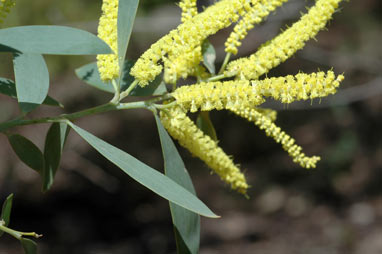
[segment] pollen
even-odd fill
[[[176,106],[164,111],[160,111],[160,117],[164,126],[173,138],[179,141],[180,145],[187,149],[195,156],[199,158],[207,164],[215,173],[219,175],[222,180],[230,185],[232,189],[237,191],[240,193],[245,194],[248,187],[245,177],[238,167],[234,163],[230,157],[218,146],[217,141],[212,140],[209,136],[203,133],[186,114],[180,107]]]
[[[120,70],[118,58],[118,42],[117,27],[118,5],[118,0],[103,0],[102,7],[102,16],[100,17],[98,29],[98,37],[105,41],[110,47],[114,52],[114,54],[105,54],[97,55],[97,64],[100,75],[102,80],[108,82],[118,77]]]

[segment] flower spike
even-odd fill
[[[178,105],[160,113],[160,117],[163,124],[172,137],[178,140],[181,145],[189,150],[194,155],[202,160],[221,177],[222,180],[231,185],[231,188],[243,194],[245,194],[248,187],[244,175],[241,173],[239,168],[235,165],[230,157],[224,153],[224,151],[218,146],[216,141],[212,140],[209,136],[204,134],[192,121]]]
[[[256,79],[260,76],[268,72],[268,71],[286,60],[298,50],[304,47],[306,41],[314,37],[318,32],[320,30],[324,28],[328,20],[330,20],[338,5],[341,0],[318,0],[315,5],[311,8],[307,14],[303,15],[299,21],[295,23],[289,28],[279,35],[270,41],[266,43],[255,53],[248,58],[241,58],[231,62],[227,67],[225,74],[228,76],[235,76],[239,78],[252,79]]]
[[[268,16],[270,12],[274,10],[288,0],[252,0],[252,5],[250,9],[243,17],[234,28],[232,33],[230,35],[225,44],[225,51],[228,53],[237,54],[238,51],[237,46],[238,48],[241,44],[240,40],[244,39],[248,32],[250,30],[255,26],[253,25],[260,23],[264,17]]]
[[[197,11],[196,0],[181,0],[179,4],[179,6],[182,10],[182,20],[181,18],[182,23],[186,22],[187,21],[197,14]]]
[[[97,63],[99,71],[101,78],[101,80],[109,82],[119,76],[120,67],[118,60],[118,42],[117,27],[118,5],[118,0],[103,0],[102,7],[102,15],[99,21],[98,32],[98,36],[108,44],[114,52],[114,54],[105,54],[97,55]]]
[[[151,46],[137,61],[131,70],[130,74],[139,80],[140,86],[145,86],[151,81],[162,71],[162,67],[158,62],[167,58],[169,60],[165,62],[166,71],[165,76],[166,83],[174,83],[174,78],[187,77],[190,72],[186,69],[190,66],[189,63],[195,64],[195,57],[198,53],[196,52],[207,37],[214,34],[220,30],[227,27],[238,20],[248,10],[247,5],[248,0],[222,0],[209,7],[202,12],[189,19]],[[176,63],[175,59],[190,58],[184,61],[185,67]],[[172,73],[175,69],[176,73]],[[177,65],[175,67],[170,65]]]
[[[284,150],[292,157],[294,162],[307,169],[316,167],[316,163],[321,159],[317,156],[308,157],[302,152],[302,148],[295,144],[295,140],[288,135],[273,123],[271,119],[265,115],[258,111],[254,109],[242,107],[232,107],[230,110],[236,114],[250,121],[255,123],[259,128],[265,131],[266,135],[272,137],[276,142],[281,144]]]

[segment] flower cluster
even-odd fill
[[[258,110],[246,107],[233,107],[229,109],[236,114],[246,119],[255,123],[260,129],[265,131],[266,135],[272,137],[276,142],[281,144],[284,150],[292,157],[294,162],[300,164],[301,167],[308,168],[312,168],[316,167],[316,163],[321,159],[317,156],[307,157],[302,151],[302,149],[299,145],[295,144],[295,140],[288,135],[273,123],[273,119],[260,111],[260,113]]]
[[[181,7],[182,13],[182,20],[181,20],[183,23],[187,21],[197,14],[197,11],[196,0],[181,0],[179,4],[180,9]]]
[[[118,6],[118,0],[103,0],[102,7],[102,15],[99,21],[98,32],[98,36],[108,44],[114,52],[114,54],[106,54],[97,56],[97,64],[101,79],[109,82],[119,76],[120,68],[118,60],[118,43],[117,28]]]
[[[202,160],[221,177],[222,180],[230,184],[233,189],[241,193],[245,194],[248,187],[244,176],[233,162],[231,158],[218,146],[216,141],[212,140],[209,136],[203,133],[186,114],[180,107],[177,106],[165,111],[161,111],[160,115],[161,121],[166,129],[168,130],[171,136],[178,140],[181,145],[189,150],[194,155]]]
[[[0,23],[2,23],[5,18],[10,11],[10,10],[15,4],[15,0],[0,0]]]
[[[178,78],[186,78],[189,74],[193,72],[194,67],[199,64],[202,59],[200,51],[202,43],[207,37],[228,26],[235,22],[250,9],[247,0],[222,0],[207,8],[202,12],[190,18],[175,29],[152,45],[137,61],[131,70],[130,74],[136,78],[141,86],[145,86],[157,76],[161,72],[163,67],[158,62],[162,60],[165,67],[164,78],[167,83],[175,83]]]
[[[310,73],[311,74],[299,73],[294,76],[264,78],[260,80],[258,78],[274,67],[283,62],[304,46],[305,42],[315,36],[331,18],[341,0],[317,0],[315,5],[297,22],[272,40],[262,45],[257,52],[246,58],[240,58],[227,64],[231,54],[236,54],[241,41],[254,26],[287,0],[220,0],[200,13],[197,12],[196,0],[181,0],[179,5],[182,10],[182,23],[151,46],[137,61],[130,72],[140,86],[145,86],[163,71],[164,82],[174,85],[174,90],[170,93],[174,101],[159,107],[161,121],[172,137],[178,140],[180,144],[202,160],[227,183],[235,190],[245,194],[248,187],[244,176],[232,160],[218,145],[217,141],[206,134],[187,116],[188,112],[219,110],[227,110],[252,122],[278,143],[292,158],[294,162],[305,168],[314,168],[321,157],[315,156],[309,157],[304,154],[301,147],[288,135],[275,124],[277,113],[273,109],[259,108],[270,97],[283,103],[319,98],[335,93],[340,83],[344,79],[343,75],[335,75],[333,71]],[[103,14],[100,21],[99,36],[109,44],[116,54],[98,56],[98,66],[103,80],[110,80],[119,75],[117,52],[117,20],[118,0],[103,0]],[[206,39],[220,30],[227,27],[237,22],[225,44],[226,58],[218,75],[207,73],[205,68],[200,64],[203,60],[202,46]],[[176,81],[180,78],[186,78],[191,75],[197,78],[197,84],[176,87]]]
[[[318,0],[315,5],[309,10],[307,14],[303,15],[299,21],[295,23],[289,28],[279,35],[270,41],[264,44],[258,51],[247,58],[241,58],[230,63],[227,68],[226,73],[227,76],[236,76],[239,78],[252,79],[256,79],[260,76],[268,72],[268,71],[286,60],[298,50],[304,47],[306,41],[314,37],[318,32],[320,30],[324,28],[328,20],[330,20],[338,5],[341,0]]]
[[[240,40],[244,39],[248,32],[250,30],[255,26],[253,25],[260,23],[264,17],[266,17],[270,12],[274,10],[288,0],[252,0],[252,7],[243,17],[237,24],[234,28],[232,33],[230,35],[225,44],[225,51],[236,55],[238,51],[237,46],[238,48],[241,44]]]

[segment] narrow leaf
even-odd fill
[[[0,44],[2,44],[0,51],[17,52],[40,54],[71,55],[85,55],[108,54],[112,52],[107,44],[96,36],[86,31],[69,27],[61,26],[21,26],[4,29],[0,29]]]
[[[177,245],[178,253],[188,253],[197,254],[199,250],[200,236],[200,216],[175,204],[170,202],[170,207],[174,228]],[[155,115],[157,125],[162,147],[165,167],[165,174],[177,183],[195,195],[195,190],[190,177],[180,156],[172,140],[161,123],[157,115]]]
[[[139,0],[119,0],[118,13],[118,20],[117,24],[118,28],[118,48],[119,62],[119,66],[122,66],[124,62],[127,49],[135,18],[137,9],[138,8]]]
[[[211,74],[215,74],[215,66],[216,52],[213,45],[207,40],[205,40],[202,45],[203,63],[204,65],[208,70]]]
[[[209,112],[207,111],[201,111],[198,116],[196,120],[196,124],[200,130],[202,130],[206,135],[210,136],[213,140],[217,141],[217,137],[215,129],[210,119]]]
[[[36,254],[37,252],[37,244],[33,241],[27,238],[21,238],[20,241],[24,250],[25,254]]]
[[[53,123],[47,133],[44,150],[44,154],[45,164],[44,168],[42,172],[42,177],[43,183],[42,190],[45,192],[50,188],[53,183],[54,178],[60,162],[61,156],[66,139],[70,129],[66,123]]]
[[[3,78],[0,77],[0,93],[11,97],[17,99],[16,87],[14,81],[9,79]],[[59,102],[53,98],[49,96],[47,96],[43,102],[42,104],[50,106],[56,106],[63,107],[63,105]]]
[[[8,226],[10,221],[10,217],[12,205],[13,199],[13,194],[10,194],[6,199],[3,204],[2,209],[1,217],[0,220],[3,220],[4,222],[4,226]],[[2,231],[0,231],[0,237],[2,236],[4,232]]]
[[[155,170],[123,151],[109,144],[70,122],[68,124],[84,139],[95,149],[110,161],[121,169],[132,178],[157,194],[170,201],[187,209],[204,216],[214,218],[219,217],[213,213],[208,207],[192,194],[166,176]]]
[[[100,75],[97,67],[97,63],[95,62],[77,68],[75,72],[79,79],[92,86],[103,91],[108,92],[113,94],[114,90],[112,85],[104,83],[100,78]],[[166,92],[164,83],[162,83],[162,76],[157,76],[150,84],[142,88],[143,87],[138,86],[133,89],[130,94],[132,96],[143,96],[160,95]],[[126,60],[124,64],[121,83],[121,91],[126,90],[134,80],[134,77],[130,75],[130,70],[134,63],[134,61]]]
[[[21,161],[23,161],[26,165],[35,170],[38,172],[42,172],[43,171],[44,163],[44,158],[42,153],[36,145],[26,138],[18,134],[8,135],[8,139],[13,149]]]
[[[16,84],[16,88],[18,100],[20,107],[23,112],[28,112],[32,110],[38,106],[46,99],[49,87],[49,73],[44,59],[42,55],[36,54],[23,54],[15,53],[13,61],[14,63],[14,69]]]

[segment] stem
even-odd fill
[[[3,225],[3,223],[0,223],[0,231],[7,233],[12,236],[19,240],[24,236],[28,236],[36,238],[39,238],[43,236],[34,232],[22,232],[11,229]]]
[[[139,81],[138,80],[134,80],[127,89],[120,94],[119,101],[120,101],[124,98],[128,96],[133,89],[137,86]]]
[[[225,78],[227,77],[223,74],[219,74],[221,75],[217,75],[207,79],[206,82],[217,81]]]
[[[224,60],[222,65],[218,73],[218,74],[222,74],[225,69],[225,68],[228,63],[230,59],[231,53],[227,53]]]
[[[158,109],[164,109],[169,108],[177,104],[177,102],[175,101],[172,102],[167,104],[162,104],[164,105],[160,104],[153,104],[154,107]]]
[[[60,122],[70,120],[74,120],[82,117],[99,113],[102,113],[115,110],[120,110],[140,108],[147,108],[154,103],[167,99],[171,98],[171,95],[167,94],[162,96],[157,97],[150,100],[144,101],[125,103],[119,103],[116,105],[112,103],[108,103],[88,109],[81,111],[69,114],[63,114],[58,116],[52,117],[48,117],[36,119],[23,119],[17,118],[0,124],[0,132],[4,132],[10,128],[17,126],[45,123]]]
[[[19,240],[20,240],[22,236],[23,235],[19,233],[21,232],[15,231],[1,224],[0,225],[0,231],[2,231],[10,235]]]
[[[113,88],[114,86],[114,92],[115,90],[114,96],[110,102],[113,104],[117,104],[119,102],[120,98],[120,88],[119,83],[118,85],[114,79],[112,81]]]

